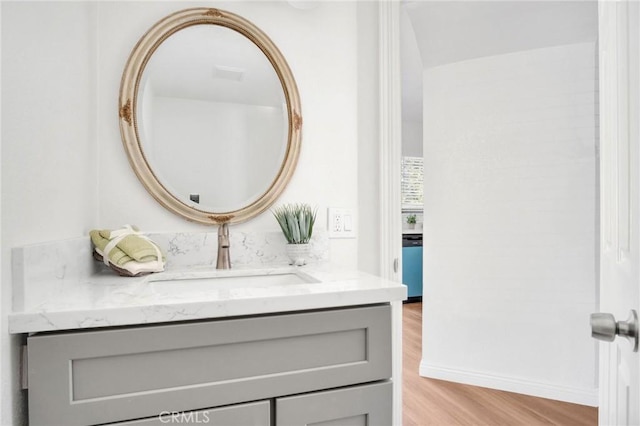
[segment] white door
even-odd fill
[[[624,1],[600,0],[599,7],[600,145],[601,253],[600,312],[613,314],[616,318],[600,315],[592,318],[592,326],[600,326],[601,338],[608,334],[614,339],[614,334],[634,334],[634,330],[625,330],[631,310],[640,311],[640,225],[639,210],[640,172],[638,129],[640,118],[638,104],[640,99],[638,58],[640,46],[638,29],[640,13],[640,3],[636,0]],[[618,336],[613,342],[600,344],[600,397],[599,422],[603,425],[640,425],[640,359],[632,341]]]

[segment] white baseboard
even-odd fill
[[[444,380],[512,392],[561,401],[596,407],[598,406],[598,389],[572,388],[543,383],[529,381],[471,371],[460,370],[426,364],[423,360],[420,365],[420,376]]]

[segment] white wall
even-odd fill
[[[97,204],[95,164],[95,61],[90,52],[95,40],[91,19],[91,8],[85,3],[54,4],[50,3],[2,2],[2,9],[2,210],[2,300],[0,336],[2,359],[0,368],[1,424],[8,425],[21,418],[22,402],[18,385],[18,338],[8,336],[6,317],[11,308],[10,248],[15,246],[85,234],[94,221]]]
[[[423,128],[422,121],[415,121],[406,119],[402,119],[402,156],[419,157],[423,157]]]
[[[5,385],[0,386],[0,397],[11,392],[14,383],[8,375],[3,373],[11,370],[12,363],[8,361],[10,354],[10,346],[8,336],[0,335],[0,383],[8,383]],[[1,283],[3,282],[2,275],[3,267],[1,259],[3,258],[0,245],[0,326],[2,326],[5,318],[5,312],[7,312],[6,301],[11,300],[3,296],[4,291]],[[0,242],[3,241],[2,236],[2,198],[1,194],[2,182],[2,174],[0,169]],[[2,32],[0,29],[0,83],[2,80],[2,62],[1,58]],[[0,142],[2,139],[2,103],[0,100]],[[4,407],[4,403],[0,402],[0,424],[2,423]],[[0,23],[2,23],[2,9],[0,6]],[[2,154],[1,143],[0,146],[0,163],[1,165]]]
[[[130,168],[120,140],[118,121],[118,96],[121,74],[129,54],[138,38],[153,24],[168,13],[192,6],[207,5],[229,10],[249,19],[269,35],[287,59],[299,88],[304,122],[302,148],[297,170],[279,202],[304,201],[319,206],[318,226],[326,226],[327,206],[352,208],[356,212],[361,202],[358,191],[358,157],[366,156],[365,173],[375,177],[377,165],[362,145],[375,144],[376,107],[374,94],[364,92],[368,114],[358,109],[363,80],[372,86],[377,74],[377,57],[373,52],[377,35],[374,16],[375,4],[364,6],[367,31],[358,33],[357,2],[324,2],[312,10],[294,9],[285,2],[177,2],[2,2],[2,224],[2,290],[0,395],[2,399],[0,425],[20,424],[23,418],[17,371],[18,342],[6,333],[11,294],[10,248],[27,244],[85,235],[94,227],[113,227],[128,223],[136,224],[146,231],[198,231],[210,228],[188,222],[164,210],[145,191]],[[362,250],[368,250],[367,265],[376,265],[377,246],[359,244],[357,239],[331,240],[331,259],[339,264],[356,268]],[[277,224],[268,212],[252,221],[233,227],[231,231],[278,230]],[[358,40],[367,43],[367,54],[361,58],[358,53]],[[362,226],[378,226],[376,221],[360,225],[360,234],[374,235]],[[366,133],[367,139],[359,135],[359,124]],[[364,204],[375,208],[376,200]]]
[[[379,191],[380,193],[379,166],[380,144],[378,109],[379,74],[378,67],[378,20],[379,14],[377,2],[357,2],[358,14],[358,62],[357,66],[358,72],[357,84],[358,94],[358,138],[357,142],[358,158],[357,182],[358,186],[358,268],[363,271],[378,275],[380,271],[380,211]]]
[[[423,106],[422,91],[423,69],[420,50],[409,14],[410,8],[414,6],[414,2],[407,2],[400,9],[400,53],[401,69],[402,105],[401,117],[402,121],[402,156],[422,157],[423,133],[422,126]],[[418,26],[424,26],[420,22]]]
[[[590,333],[588,315],[596,309],[597,263],[597,93],[596,44],[582,43],[481,58],[428,69],[424,72],[424,112],[425,204],[430,207],[424,211],[424,268],[423,355],[420,374],[587,404],[597,405],[596,352]]]

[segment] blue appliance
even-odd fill
[[[403,255],[402,281],[408,288],[408,297],[407,302],[417,302],[422,300],[423,284],[423,257],[422,234],[403,234],[403,242],[402,257]]]

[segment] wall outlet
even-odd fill
[[[339,233],[343,231],[343,217],[341,213],[334,213],[333,218],[331,225],[332,231],[336,233]]]
[[[355,217],[353,212],[351,209],[337,208],[329,208],[327,216],[328,218],[328,226],[327,226],[329,238],[356,238],[355,227]]]

